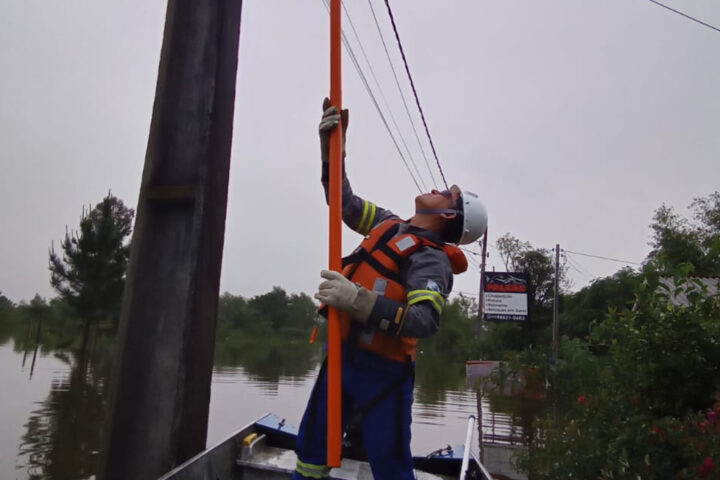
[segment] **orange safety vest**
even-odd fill
[[[370,290],[375,291],[388,298],[405,303],[407,302],[406,292],[400,276],[400,269],[403,261],[413,253],[426,246],[442,250],[447,255],[454,274],[462,273],[468,268],[467,260],[461,250],[455,246],[434,241],[412,233],[397,235],[399,225],[405,222],[395,217],[382,222],[372,229],[355,251],[343,260],[343,275],[352,281]],[[418,339],[410,337],[393,336],[377,331],[364,331],[358,336],[357,346],[371,351],[394,361],[405,362],[408,357],[414,361]],[[340,314],[342,339],[347,341],[350,336],[352,321],[348,314]],[[399,308],[396,318],[386,320],[400,323],[405,312]],[[355,322],[356,328],[360,325]]]

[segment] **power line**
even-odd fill
[[[617,262],[620,263],[638,265],[642,265],[642,263],[635,262],[607,257],[571,251],[567,250],[563,250],[563,252],[578,255],[595,258],[604,260]]]
[[[563,256],[569,266],[582,275],[587,281],[591,281],[594,275],[577,262],[572,259],[566,255]]]
[[[478,269],[480,268],[480,264],[478,260],[477,260],[472,257],[466,257],[466,258],[471,265],[475,268]]]
[[[389,2],[389,0],[385,0],[385,2],[395,35],[406,71],[409,79],[416,102],[431,148],[444,184],[446,188],[449,188],[439,161],[437,153],[433,143],[425,117],[419,99],[409,68],[408,64],[402,45],[394,18]]]
[[[655,0],[648,0],[651,2],[666,9],[671,11],[688,19],[698,23],[704,26],[714,30],[720,32],[720,28],[718,28],[686,14],[670,7],[659,2]]]
[[[424,189],[427,190],[427,187],[414,160],[408,146],[393,114],[383,90],[372,66],[350,14],[344,2],[341,2],[343,10],[363,56],[382,100],[390,118],[398,134],[407,154]],[[431,174],[431,180],[434,181]]]
[[[465,247],[458,247],[462,250],[467,253],[469,253],[476,256],[482,256],[482,254],[478,252],[476,252]]]
[[[424,192],[423,191],[411,170],[399,146],[375,97],[355,55],[347,39],[346,35],[342,31],[342,40],[346,50],[357,71],[364,86],[381,119],[393,142],[410,176],[420,193]],[[322,0],[323,4],[328,12],[330,11],[328,1],[330,0]]]
[[[371,0],[368,0],[368,4],[378,33],[382,44],[396,85],[407,116],[410,123],[419,148],[429,173],[431,180],[437,189],[437,185],[425,152],[416,129],[415,122],[410,112],[393,63],[383,34],[381,29]]]

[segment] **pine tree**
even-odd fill
[[[118,320],[130,250],[130,237],[134,215],[134,211],[126,207],[120,199],[109,193],[105,198],[87,213],[83,212],[78,232],[66,232],[65,239],[61,242],[62,256],[58,255],[52,245],[49,255],[50,282],[52,286],[88,325],[105,319]]]

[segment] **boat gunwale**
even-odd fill
[[[213,451],[229,442],[234,440],[245,431],[255,426],[258,422],[272,414],[272,412],[268,412],[242,427],[210,447],[205,449],[161,476],[156,480],[165,480],[170,478],[201,458],[209,455]]]

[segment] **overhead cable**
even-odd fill
[[[433,142],[429,130],[419,99],[417,92],[402,45],[394,18],[389,2],[389,0],[385,0],[385,2],[398,45],[405,68],[416,102],[431,148],[444,184],[445,188],[449,188],[446,180]]]
[[[578,255],[595,258],[610,261],[627,264],[642,265],[642,263],[635,262],[607,257],[577,252],[566,250],[562,250],[563,252]]]
[[[347,39],[343,31],[342,33],[342,38],[343,44],[360,77],[361,80],[374,105],[400,156],[410,176],[420,193],[424,192],[423,191],[411,170],[384,116],[368,82]],[[329,14],[329,6],[327,2],[329,0],[322,0],[323,4],[328,12]]]
[[[648,0],[651,2],[666,9],[671,11],[688,19],[698,23],[704,26],[714,30],[720,32],[720,28],[714,26],[704,22],[698,19],[672,8],[659,2],[655,0]]]
[[[415,123],[409,109],[393,63],[383,34],[381,29],[371,0],[368,0],[368,4],[378,33],[384,50],[394,79],[407,116],[410,123],[417,142],[429,173],[432,182],[437,189],[437,185],[431,167],[416,128]]]
[[[476,256],[482,256],[482,254],[478,252],[476,252],[465,247],[458,247],[462,250],[467,253],[469,253]]]
[[[472,257],[466,257],[466,258],[468,261],[474,268],[479,269],[481,265],[480,265],[479,261]]]
[[[581,266],[578,262],[574,261],[569,257],[565,254],[564,258],[568,265],[575,270],[584,277],[587,281],[591,281],[594,276],[588,270]]]
[[[344,2],[341,2],[344,12],[367,65],[376,87],[392,122],[398,134],[408,156],[422,185],[423,189],[427,192],[427,187],[413,158],[409,148],[396,121],[389,104],[386,98],[370,61],[363,46],[362,42],[352,20],[349,12]],[[434,182],[431,173],[431,180]]]

